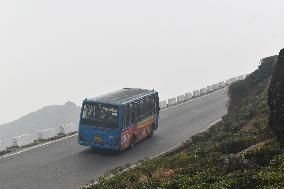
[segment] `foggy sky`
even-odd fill
[[[79,105],[84,98],[92,97],[124,87],[136,87],[152,89],[156,89],[160,94],[161,99],[165,99],[227,79],[233,76],[248,73],[256,69],[261,58],[277,54],[283,46],[284,32],[283,0],[241,0],[237,1],[227,0],[202,0],[198,1],[188,0],[145,0],[141,1],[135,0],[37,0],[23,0],[6,1],[2,0],[0,6],[0,123],[8,122],[45,105],[62,104],[70,100]]]

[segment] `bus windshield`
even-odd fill
[[[115,129],[113,128],[118,128],[118,111],[117,107],[110,105],[102,104],[86,103],[83,105],[81,123],[84,124],[86,124],[92,126],[106,128],[110,128]]]

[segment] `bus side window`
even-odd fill
[[[155,108],[155,101],[154,97],[155,99],[154,95],[151,95],[150,98],[150,102],[151,100],[150,104],[151,104],[150,108],[150,112],[153,113]]]
[[[131,107],[131,124],[135,123],[136,117],[136,108],[134,107],[136,107],[134,102],[132,102]]]
[[[145,107],[146,111],[146,115],[149,116],[150,114],[151,109],[150,111],[151,104],[150,97],[151,96],[147,96],[146,99],[146,103]]]
[[[147,109],[147,97],[144,97],[143,102],[144,116],[147,117],[148,116]]]
[[[123,128],[127,128],[129,124],[129,109],[127,104],[125,107],[124,105],[123,118]]]
[[[140,103],[139,101],[140,105],[139,109],[140,107],[140,117],[143,118],[145,117],[144,102],[143,99],[140,99]]]
[[[159,102],[159,97],[156,93],[155,98],[155,112],[159,112],[160,111]]]
[[[140,118],[140,106],[139,101],[136,101],[134,102],[135,106],[135,120],[138,122]]]
[[[133,117],[132,119],[133,115],[133,106],[134,105],[130,104],[127,106],[129,107],[128,111],[129,113],[128,114],[129,118],[128,116],[129,125],[130,125],[134,122],[132,122]]]

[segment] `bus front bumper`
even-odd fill
[[[82,141],[80,141],[79,144],[85,146],[89,146],[94,148],[103,149],[119,150],[121,149],[120,146],[117,146],[105,145],[93,143],[89,143]]]

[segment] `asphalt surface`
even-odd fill
[[[90,180],[95,179],[109,170],[127,163],[134,163],[147,157],[151,157],[181,143],[199,131],[205,129],[212,123],[221,118],[227,112],[226,103],[228,99],[226,94],[227,90],[222,90],[206,97],[165,110],[160,113],[160,122],[158,130],[153,137],[145,140],[140,143],[133,149],[122,153],[100,152],[90,148],[81,146],[77,144],[77,137],[74,137],[28,151],[12,156],[0,159],[0,189],[71,189],[80,188],[83,184],[87,184]]]

